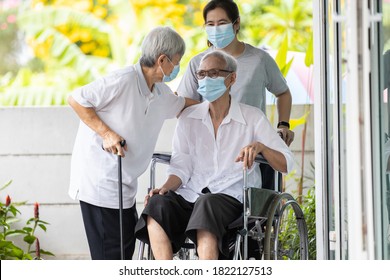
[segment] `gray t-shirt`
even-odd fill
[[[266,97],[266,88],[270,92],[277,96],[289,89],[287,83],[273,58],[264,50],[245,44],[245,50],[240,56],[236,58],[238,64],[236,81],[233,85],[231,91],[232,97],[239,102],[254,106],[259,108],[265,113]],[[209,52],[216,49],[213,47],[212,47],[192,58],[189,64],[177,90],[178,95],[198,100],[201,100],[201,95],[197,92],[198,82],[195,73],[199,66],[202,57]]]

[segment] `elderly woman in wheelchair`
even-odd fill
[[[179,117],[173,141],[173,150],[168,171],[168,179],[161,187],[151,190],[145,199],[145,208],[136,227],[136,237],[142,241],[150,244],[155,259],[172,259],[174,253],[179,250],[188,237],[195,245],[199,259],[215,259],[229,257],[228,225],[242,216],[244,195],[243,190],[244,179],[242,173],[245,168],[248,173],[248,186],[261,187],[261,173],[255,158],[260,153],[277,172],[286,173],[290,172],[294,162],[292,153],[271,125],[262,111],[254,107],[239,103],[230,97],[235,94],[229,90],[235,81],[237,65],[233,57],[221,51],[211,51],[203,57],[196,75],[199,81],[198,92],[208,101],[188,108]]]

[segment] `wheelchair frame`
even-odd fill
[[[263,189],[248,187],[248,177],[247,170],[243,170],[244,183],[243,190],[244,194],[243,199],[243,215],[240,219],[244,224],[233,228],[243,228],[237,229],[235,241],[229,247],[230,252],[234,250],[233,260],[247,260],[249,248],[248,245],[248,238],[250,237],[258,243],[261,257],[266,260],[291,259],[291,249],[282,248],[279,238],[281,232],[282,220],[288,209],[292,209],[296,222],[299,239],[299,259],[308,260],[308,239],[307,228],[303,213],[299,205],[296,201],[290,194],[280,192],[281,180],[281,173],[275,171],[275,190]],[[155,176],[157,163],[169,164],[171,156],[169,153],[154,153],[151,161],[150,172],[150,184],[148,192],[155,188],[156,179]],[[185,243],[182,248],[177,254],[180,259],[195,259],[195,245],[192,243]],[[154,259],[150,246],[148,246],[146,258],[144,257],[146,244],[144,242],[140,242],[138,254],[138,259]],[[261,208],[260,213],[252,213],[251,208],[252,201],[257,200],[258,196],[266,198]],[[269,164],[260,154],[255,159],[256,163],[265,164]]]

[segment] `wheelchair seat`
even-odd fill
[[[229,225],[229,246],[230,258],[236,260],[240,259],[245,260],[250,258],[261,259],[308,259],[308,241],[307,228],[303,213],[299,205],[296,201],[290,194],[277,191],[280,187],[281,180],[277,179],[282,177],[279,171],[276,177],[276,183],[275,190],[251,187],[247,187],[246,183],[247,179],[247,172],[244,170],[244,184],[243,189],[244,195],[243,210],[243,214]],[[155,153],[152,158],[150,170],[150,185],[148,192],[155,188],[155,181],[156,163],[170,164],[171,153]],[[177,255],[180,259],[192,259],[196,258],[196,250],[195,245],[191,242],[186,242]],[[153,255],[149,247],[145,254],[145,248],[147,244],[141,242],[139,248],[138,259],[153,259]],[[259,154],[255,160],[257,163],[268,164],[268,162]],[[293,237],[289,236],[286,239],[284,232],[289,234],[295,233]]]

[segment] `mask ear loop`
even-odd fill
[[[228,74],[225,78],[225,80],[232,74],[235,72],[232,72]],[[227,87],[229,90],[230,93],[231,89],[232,83],[229,83],[231,84]]]

